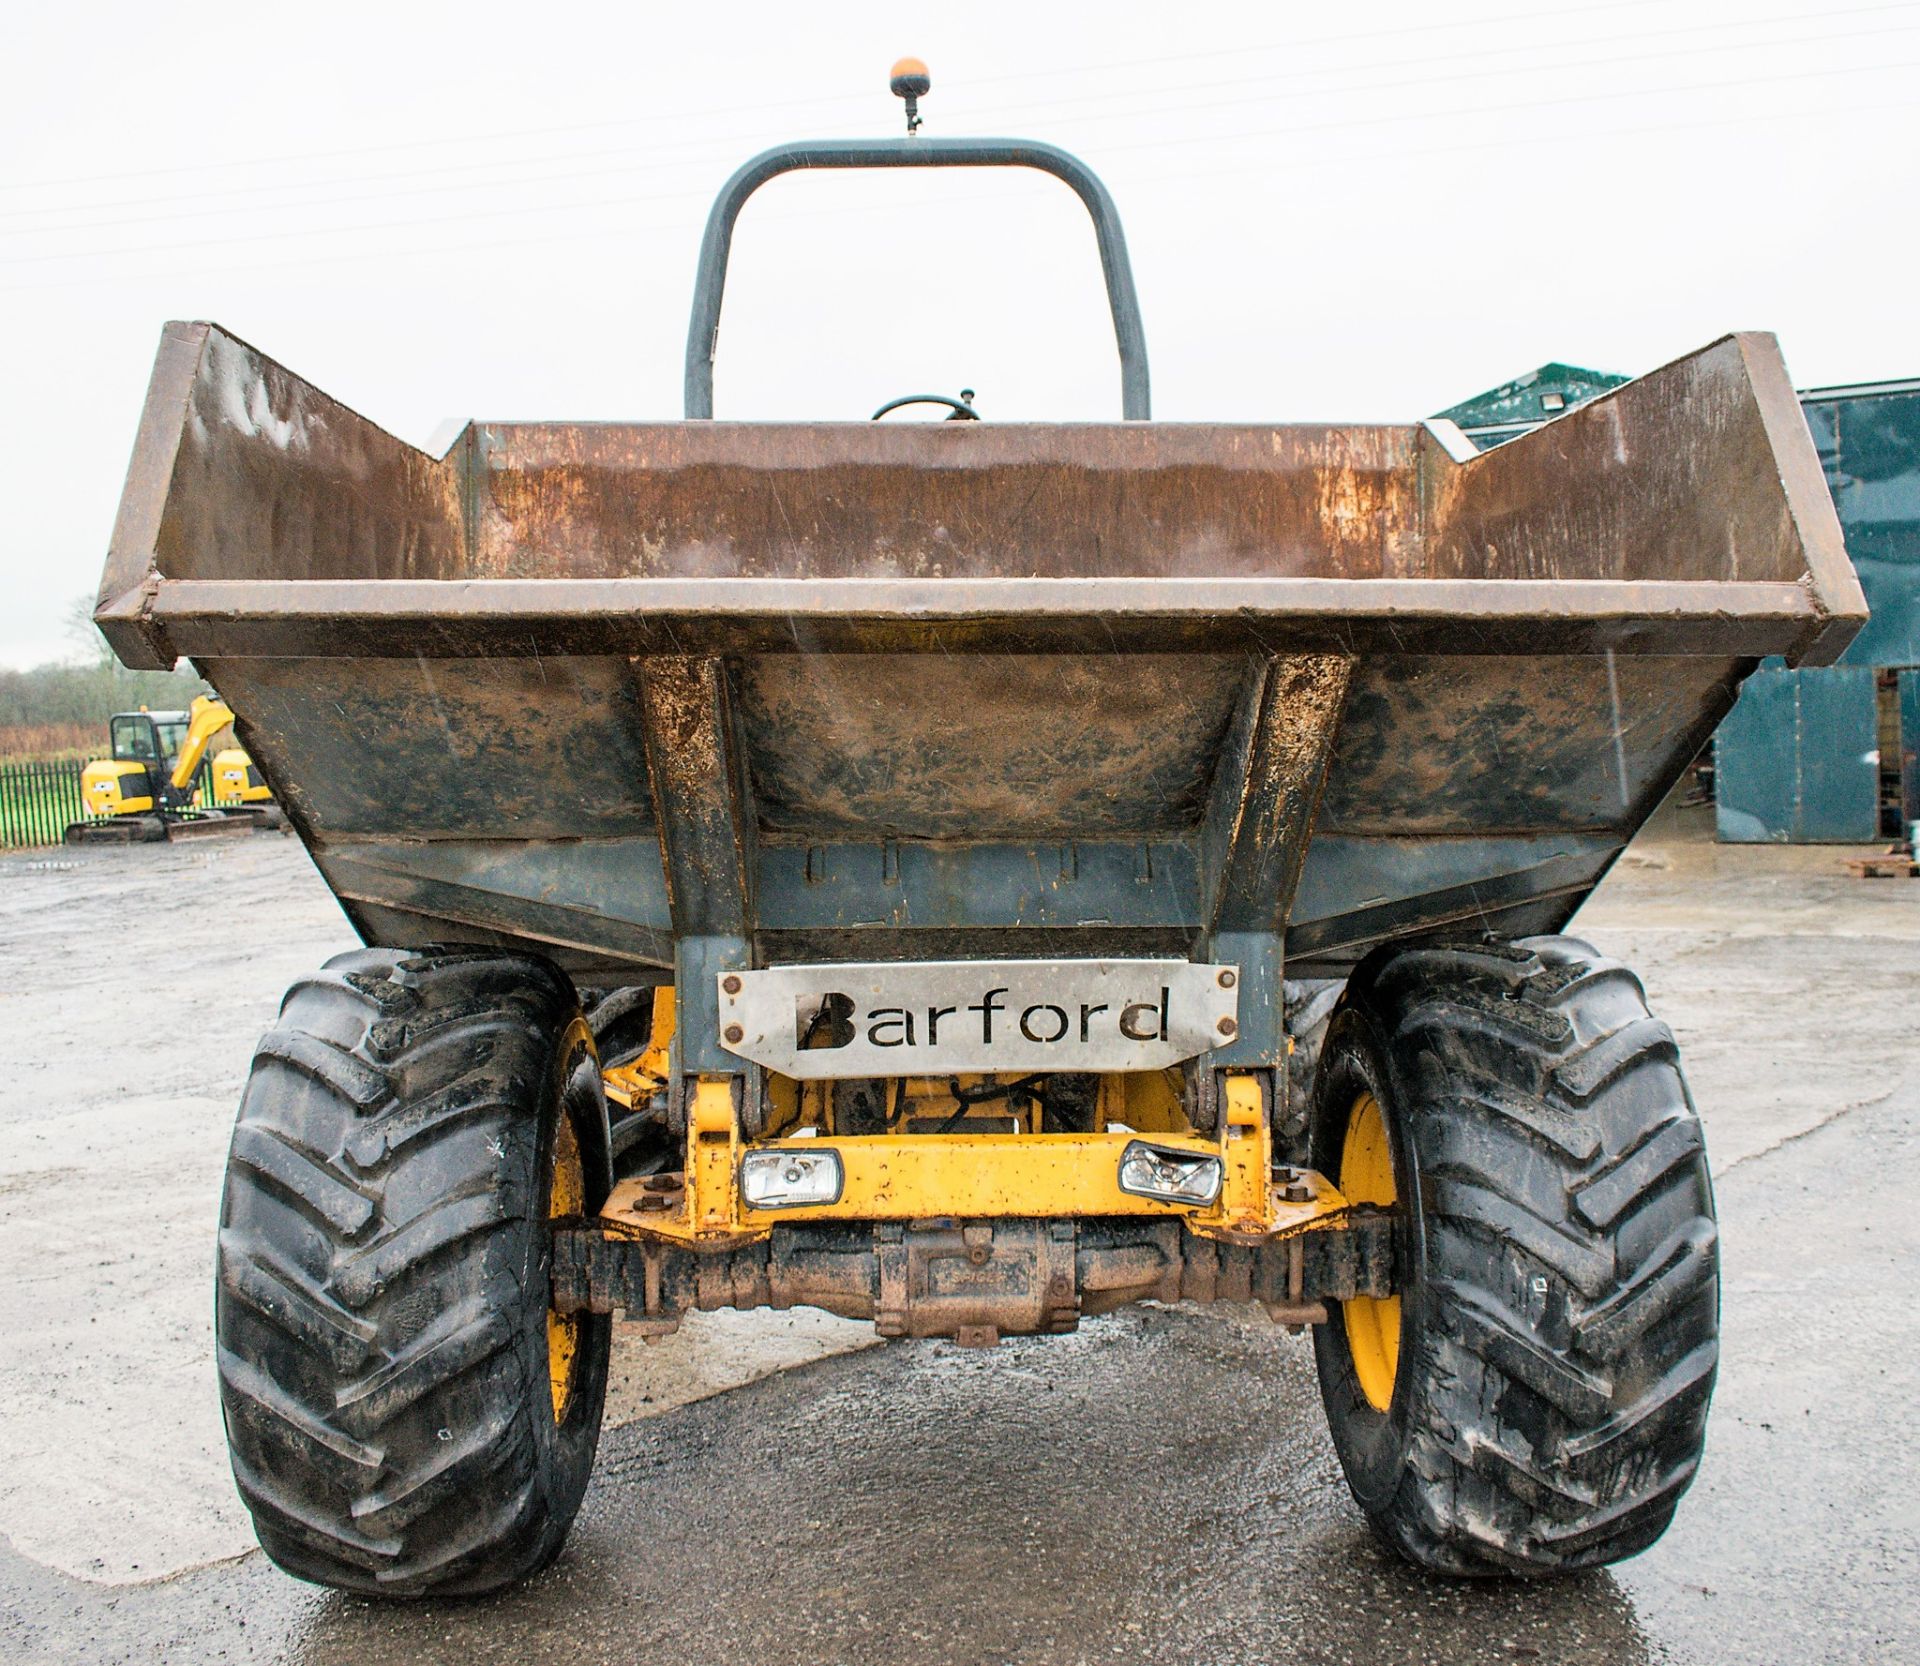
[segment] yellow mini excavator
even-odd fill
[[[265,778],[244,750],[235,745],[214,752],[203,779],[202,766],[214,741],[233,724],[233,713],[222,700],[202,695],[194,699],[189,710],[123,712],[110,718],[111,757],[89,761],[82,774],[83,819],[65,829],[66,843],[158,841],[181,836],[280,828],[285,825]]]

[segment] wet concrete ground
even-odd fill
[[[1079,1334],[968,1354],[944,1344],[898,1344],[809,1365],[611,1432],[569,1551],[549,1575],[500,1599],[394,1607],[338,1597],[285,1580],[256,1554],[145,1585],[95,1583],[0,1549],[0,1658],[7,1661],[566,1662],[1050,1663],[1127,1662],[1920,1662],[1920,1466],[1912,1447],[1920,1399],[1920,1337],[1908,1272],[1920,1250],[1919,886],[1845,881],[1831,852],[1730,852],[1654,843],[1611,882],[1579,929],[1644,967],[1657,1005],[1681,1032],[1716,1160],[1726,1263],[1724,1360],[1706,1464],[1671,1533],[1651,1552],[1613,1571],[1544,1584],[1461,1584],[1419,1576],[1376,1547],[1346,1495],[1321,1420],[1308,1345],[1238,1311],[1137,1310],[1088,1324]],[[31,1108],[16,1103],[0,1124],[10,1141],[32,1128]],[[101,1288],[66,1318],[117,1300]],[[11,1276],[20,1241],[0,1235]]]
[[[0,858],[0,1270],[0,1538],[32,1561],[89,1582],[134,1585],[241,1555],[254,1546],[250,1523],[232,1487],[210,1374],[212,1238],[231,1123],[255,1040],[272,1022],[285,985],[357,940],[295,841],[252,836],[196,844]],[[800,1361],[874,1341],[872,1329],[808,1309],[786,1314],[705,1314],[656,1349],[617,1332],[608,1418],[618,1425]],[[41,1246],[65,1241],[68,1253],[49,1258]]]

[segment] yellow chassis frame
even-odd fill
[[[702,1077],[690,1097],[685,1172],[620,1183],[600,1214],[607,1228],[695,1248],[722,1249],[765,1237],[779,1224],[823,1221],[868,1222],[959,1218],[1174,1217],[1198,1234],[1231,1242],[1260,1243],[1331,1225],[1350,1208],[1346,1199],[1318,1174],[1295,1169],[1285,1189],[1272,1185],[1272,1142],[1259,1084],[1251,1074],[1231,1073],[1226,1078],[1220,1139],[1189,1134],[958,1134],[782,1138],[749,1144],[741,1139],[731,1081],[724,1077]],[[740,1161],[750,1151],[783,1149],[837,1152],[845,1174],[842,1194],[832,1205],[751,1209],[740,1195]],[[1217,1200],[1205,1206],[1170,1203],[1121,1191],[1117,1175],[1124,1148],[1138,1138],[1162,1148],[1220,1157],[1225,1175]],[[608,1076],[609,1094],[627,1103],[640,1084],[615,1071]],[[651,1054],[628,1073],[644,1083]]]

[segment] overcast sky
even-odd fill
[[[0,288],[10,315],[0,367],[0,665],[71,654],[65,613],[95,586],[162,321],[214,319],[401,436],[424,445],[449,418],[674,418],[698,230],[713,192],[738,160],[782,137],[899,132],[885,73],[905,51],[930,61],[927,133],[1032,135],[1076,150],[1106,179],[1126,222],[1151,351],[1158,419],[1414,420],[1551,358],[1639,373],[1734,328],[1774,329],[1800,386],[1918,374],[1913,214],[1920,133],[1920,5],[1809,0],[1262,4],[677,5],[377,4],[15,7],[0,96]],[[1117,416],[1118,378],[1092,237],[1077,201],[1039,175],[792,176],[765,188],[742,217],[720,345],[716,413],[722,417],[858,419],[898,392],[974,388],[989,419]]]

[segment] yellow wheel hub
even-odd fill
[[[549,1218],[553,1220],[579,1214],[584,1210],[586,1190],[584,1170],[578,1140],[569,1118],[563,1110],[559,1119],[549,1197]],[[574,1366],[579,1347],[582,1322],[578,1315],[562,1314],[550,1307],[546,1318],[551,1392],[555,1423],[564,1421],[572,1394]]]
[[[1392,1401],[1400,1348],[1401,1306],[1399,1297],[1355,1297],[1342,1303],[1347,1342],[1361,1391],[1372,1408],[1385,1413]],[[1353,1202],[1389,1207],[1398,1202],[1391,1151],[1382,1110],[1372,1093],[1362,1093],[1351,1106],[1344,1138],[1338,1182],[1341,1192]]]

